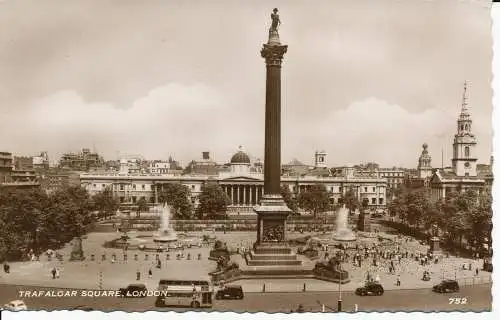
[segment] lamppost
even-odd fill
[[[338,307],[338,312],[342,312],[342,295],[341,286],[343,274],[342,271],[342,262],[340,262],[339,265],[339,293],[338,304],[337,309]]]
[[[40,227],[37,227],[35,230],[35,251],[34,249],[35,256],[37,256],[38,258],[39,250],[39,234],[41,230]]]

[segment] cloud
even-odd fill
[[[129,109],[118,108],[108,103],[86,103],[75,91],[61,91],[37,101],[28,113],[24,110],[16,130],[9,134],[18,146],[9,146],[19,152],[40,148],[58,154],[67,151],[79,151],[74,148],[96,146],[97,149],[106,150],[105,156],[114,158],[113,150],[128,154],[140,154],[149,158],[164,158],[170,154],[177,153],[185,159],[189,159],[207,148],[214,147],[221,144],[225,132],[238,128],[243,129],[244,125],[228,121],[223,115],[231,112],[231,104],[224,100],[216,90],[203,84],[185,85],[173,83],[151,90],[147,95],[136,100]],[[31,132],[30,136],[24,136],[24,132]],[[228,130],[220,130],[225,125]],[[227,139],[230,144],[232,139]]]
[[[456,126],[456,120],[459,110],[454,114],[439,108],[434,108],[414,113],[407,111],[404,107],[373,97],[354,102],[345,109],[334,111],[322,117],[322,121],[315,126],[311,126],[312,130],[305,132],[301,130],[300,120],[294,118],[293,123],[286,125],[287,134],[290,138],[286,140],[286,156],[293,157],[293,151],[307,148],[310,155],[307,159],[312,159],[315,149],[324,149],[329,153],[328,162],[332,165],[344,165],[348,163],[355,164],[361,162],[375,161],[384,166],[398,166],[415,167],[424,142],[428,143],[430,152],[434,159],[434,166],[441,166],[441,147],[445,152],[445,165],[451,162],[447,160],[451,155],[452,141]],[[475,121],[475,126],[478,139],[478,155],[482,156],[479,160],[488,161],[487,157],[483,156],[491,144],[491,136],[488,136],[488,130],[483,131],[478,128],[487,128],[491,124]]]
[[[119,108],[108,103],[87,103],[74,91],[61,91],[37,101],[28,113],[24,112],[14,130],[1,132],[2,136],[10,138],[4,145],[17,154],[32,154],[32,150],[48,150],[54,160],[62,153],[80,148],[94,146],[109,159],[115,159],[117,150],[122,154],[139,154],[149,159],[164,159],[171,155],[185,164],[190,160],[198,159],[202,151],[210,151],[217,162],[226,162],[240,144],[253,157],[262,157],[264,146],[264,105],[253,108],[235,108],[236,100],[224,96],[214,88],[201,84],[189,85],[174,83],[156,88],[137,100],[127,109]],[[315,149],[323,149],[329,153],[328,164],[333,165],[374,161],[386,166],[400,165],[414,167],[421,150],[421,145],[427,141],[435,165],[440,165],[441,146],[451,155],[451,143],[455,128],[456,115],[437,107],[416,113],[409,112],[404,107],[373,97],[349,104],[345,109],[333,110],[319,118],[313,123],[304,122],[300,114],[291,114],[284,108],[286,114],[282,119],[282,141],[283,163],[296,157],[307,163],[312,163]],[[489,144],[484,135],[489,133],[479,131],[479,151],[482,155]],[[475,122],[475,128],[487,127],[488,123]],[[10,127],[6,122],[1,128]]]

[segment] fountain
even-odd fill
[[[166,204],[161,208],[159,208],[160,216],[160,226],[157,233],[153,234],[153,242],[173,242],[178,240],[178,237],[175,231],[169,226],[170,212],[170,207]]]
[[[348,218],[349,210],[345,207],[345,203],[338,211],[337,216],[337,220],[336,231],[333,235],[333,239],[337,241],[354,241],[356,240],[356,236],[352,230],[348,228]]]

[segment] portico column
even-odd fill
[[[254,204],[255,206],[258,202],[257,197],[257,190],[258,186],[256,185],[255,185],[253,190],[254,200]]]
[[[232,201],[233,206],[236,205],[236,190],[234,185],[231,185],[231,189]]]
[[[230,199],[230,205],[234,204],[233,203],[232,189],[231,185],[228,185],[227,188],[228,195]]]
[[[243,187],[243,204],[246,206],[247,203],[246,202],[247,199],[246,198],[247,187],[245,184]]]
[[[158,185],[156,184],[152,185],[154,186],[153,188],[155,196],[155,204],[158,204]]]
[[[237,193],[236,191],[237,198],[236,203],[239,207],[240,203],[240,185],[236,185],[236,186]]]

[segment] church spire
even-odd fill
[[[462,98],[462,105],[460,114],[460,118],[466,120],[470,117],[469,111],[468,108],[468,98],[467,94],[468,84],[466,80],[464,83],[464,88]]]
[[[460,113],[457,120],[457,132],[455,135],[453,145],[453,153],[452,164],[454,171],[457,176],[477,176],[476,165],[477,160],[474,156],[474,151],[476,144],[476,139],[472,131],[472,119],[468,109],[467,95],[468,83],[464,82],[464,89],[462,97],[462,104]]]

